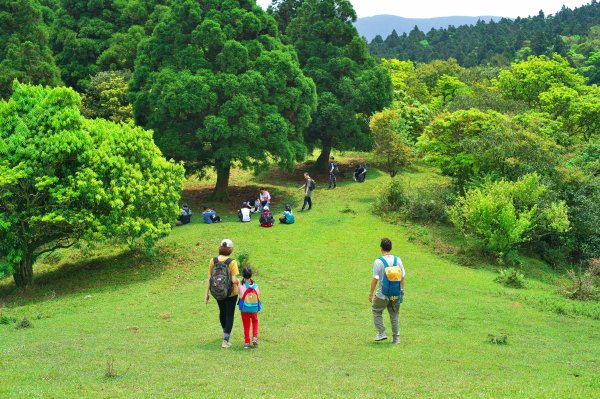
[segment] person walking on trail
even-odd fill
[[[336,187],[336,175],[339,171],[337,164],[335,161],[333,155],[331,158],[330,156],[329,169],[329,189],[335,189]]]
[[[372,304],[372,310],[374,323],[377,333],[374,341],[382,341],[387,339],[383,318],[383,313],[386,308],[390,317],[394,344],[400,344],[399,329],[399,309],[403,299],[405,284],[405,270],[400,258],[391,254],[392,246],[392,242],[387,237],[381,240],[380,248],[382,255],[375,260],[373,267],[373,277],[371,283],[369,295],[369,300]]]
[[[308,210],[312,210],[312,191],[316,188],[316,184],[314,180],[310,176],[308,172],[304,172],[305,183],[297,189],[299,190],[304,189],[304,202],[300,212],[303,212],[308,204]]]
[[[219,249],[219,256],[215,257],[210,260],[208,272],[208,281],[205,296],[205,303],[208,304],[211,295],[216,299],[219,309],[219,318],[224,336],[222,344],[222,348],[228,348],[231,346],[230,341],[230,337],[234,322],[235,309],[238,297],[239,271],[237,261],[229,257],[233,251],[233,245],[232,241],[228,239],[224,239],[221,243]]]
[[[260,297],[260,293],[259,288],[252,278],[253,274],[252,269],[247,267],[242,270],[243,281],[239,283],[239,291],[240,299],[238,304],[241,314],[244,331],[244,348],[247,349],[258,346],[258,314],[262,307],[259,297]],[[250,339],[250,329],[252,326],[252,342]]]

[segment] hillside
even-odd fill
[[[444,28],[451,26],[472,25],[476,24],[479,20],[487,22],[491,20],[498,21],[502,17],[488,16],[455,16],[431,18],[407,18],[391,15],[378,15],[373,17],[358,18],[355,25],[360,35],[366,38],[369,42],[378,35],[385,37],[389,36],[394,29],[399,34],[408,33],[416,26],[422,31],[427,32],[433,28],[437,29]]]
[[[336,191],[327,191],[320,177],[313,211],[297,215],[296,225],[261,229],[256,221],[243,225],[221,204],[212,204],[226,220],[218,225],[201,224],[197,214],[192,224],[176,228],[151,259],[116,248],[101,248],[90,252],[66,251],[48,258],[36,270],[37,286],[24,293],[11,293],[12,280],[0,281],[1,316],[31,319],[33,328],[15,329],[11,324],[0,324],[0,398],[57,397],[196,397],[201,398],[316,397],[364,398],[403,397],[440,398],[446,397],[587,398],[600,396],[597,362],[600,357],[599,320],[555,314],[532,305],[526,298],[542,294],[552,301],[554,288],[537,275],[527,275],[531,284],[522,300],[511,297],[515,291],[494,283],[495,272],[482,265],[466,268],[415,245],[407,228],[389,224],[372,215],[371,204],[389,178],[372,169],[365,185],[344,181]],[[235,255],[248,251],[261,289],[264,308],[260,315],[260,348],[244,351],[239,315],[236,316],[231,349],[221,349],[217,307],[213,300],[207,307],[202,301],[207,264],[222,238],[230,237],[236,245]],[[390,236],[407,269],[406,297],[400,312],[402,345],[371,342],[374,333],[367,295],[373,259],[378,256],[379,239]],[[256,179],[237,170],[231,181],[239,194],[241,185],[266,185],[274,196],[274,211],[278,215],[285,199],[297,209],[300,169],[292,176],[278,172]],[[189,184],[185,196],[196,211],[209,191],[208,185]],[[386,384],[374,376],[374,364],[393,371],[385,374]],[[507,346],[490,344],[489,335],[509,337]],[[404,176],[423,183],[431,177],[427,174],[411,172]]]

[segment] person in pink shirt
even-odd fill
[[[258,286],[253,280],[252,277],[253,273],[251,268],[245,267],[242,272],[243,280],[238,284],[240,299],[238,305],[240,310],[243,323],[245,344],[243,348],[247,349],[258,346],[258,314],[262,307],[259,297],[260,294]],[[252,342],[250,339],[250,328],[252,325]]]
[[[260,212],[262,212],[265,207],[270,207],[271,197],[269,192],[264,188],[260,188],[259,196],[260,206]]]

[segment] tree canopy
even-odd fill
[[[152,35],[140,44],[133,77],[130,87],[136,122],[154,130],[157,143],[167,156],[186,161],[189,172],[208,166],[214,166],[217,172],[216,197],[226,196],[231,165],[235,162],[246,168],[261,168],[273,160],[290,169],[294,162],[305,157],[303,131],[310,123],[316,100],[315,87],[312,81],[303,75],[294,50],[280,41],[276,21],[252,1],[185,0],[174,4],[157,25]]]
[[[100,119],[86,120],[80,114],[80,97],[71,89],[16,84],[10,100],[0,102],[0,273],[13,274],[17,286],[22,287],[31,284],[33,279],[33,264],[40,255],[61,248],[69,247],[83,240],[94,242],[113,239],[149,249],[155,241],[169,233],[179,210],[178,205],[183,182],[183,167],[167,161],[153,142],[151,132],[129,125],[117,124]]]
[[[285,34],[297,50],[300,63],[305,74],[313,79],[317,87],[318,97],[318,106],[312,122],[306,132],[306,139],[309,146],[321,145],[322,151],[316,166],[326,165],[332,148],[348,149],[369,147],[371,144],[367,119],[374,113],[381,110],[392,102],[392,87],[389,75],[383,67],[376,65],[374,59],[369,55],[366,43],[359,36],[353,24],[356,19],[355,11],[348,0],[305,0],[300,6],[286,28]]]
[[[12,90],[13,79],[18,79],[23,82],[33,83],[54,86],[61,84],[60,73],[49,46],[49,40],[48,29],[44,21],[43,16],[38,4],[31,0],[2,0],[0,4],[0,98],[9,98]]]

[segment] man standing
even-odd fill
[[[378,333],[373,341],[382,341],[387,339],[383,318],[383,311],[387,309],[390,317],[393,335],[393,344],[400,344],[399,331],[399,308],[403,298],[405,283],[405,271],[402,262],[398,257],[391,254],[392,246],[392,242],[387,237],[381,240],[380,248],[382,256],[375,260],[373,268],[373,276],[370,289],[369,300],[372,304],[372,308],[374,324]],[[374,292],[377,287],[377,290],[374,297]]]
[[[311,210],[312,206],[312,191],[315,189],[316,185],[313,179],[309,176],[308,172],[304,172],[305,183],[301,186],[300,186],[298,190],[304,189],[304,202],[300,212],[304,212],[306,205],[308,205],[308,210]]]
[[[338,167],[334,160],[334,156],[330,157],[329,170],[329,189],[336,188],[336,175],[338,172]]]

